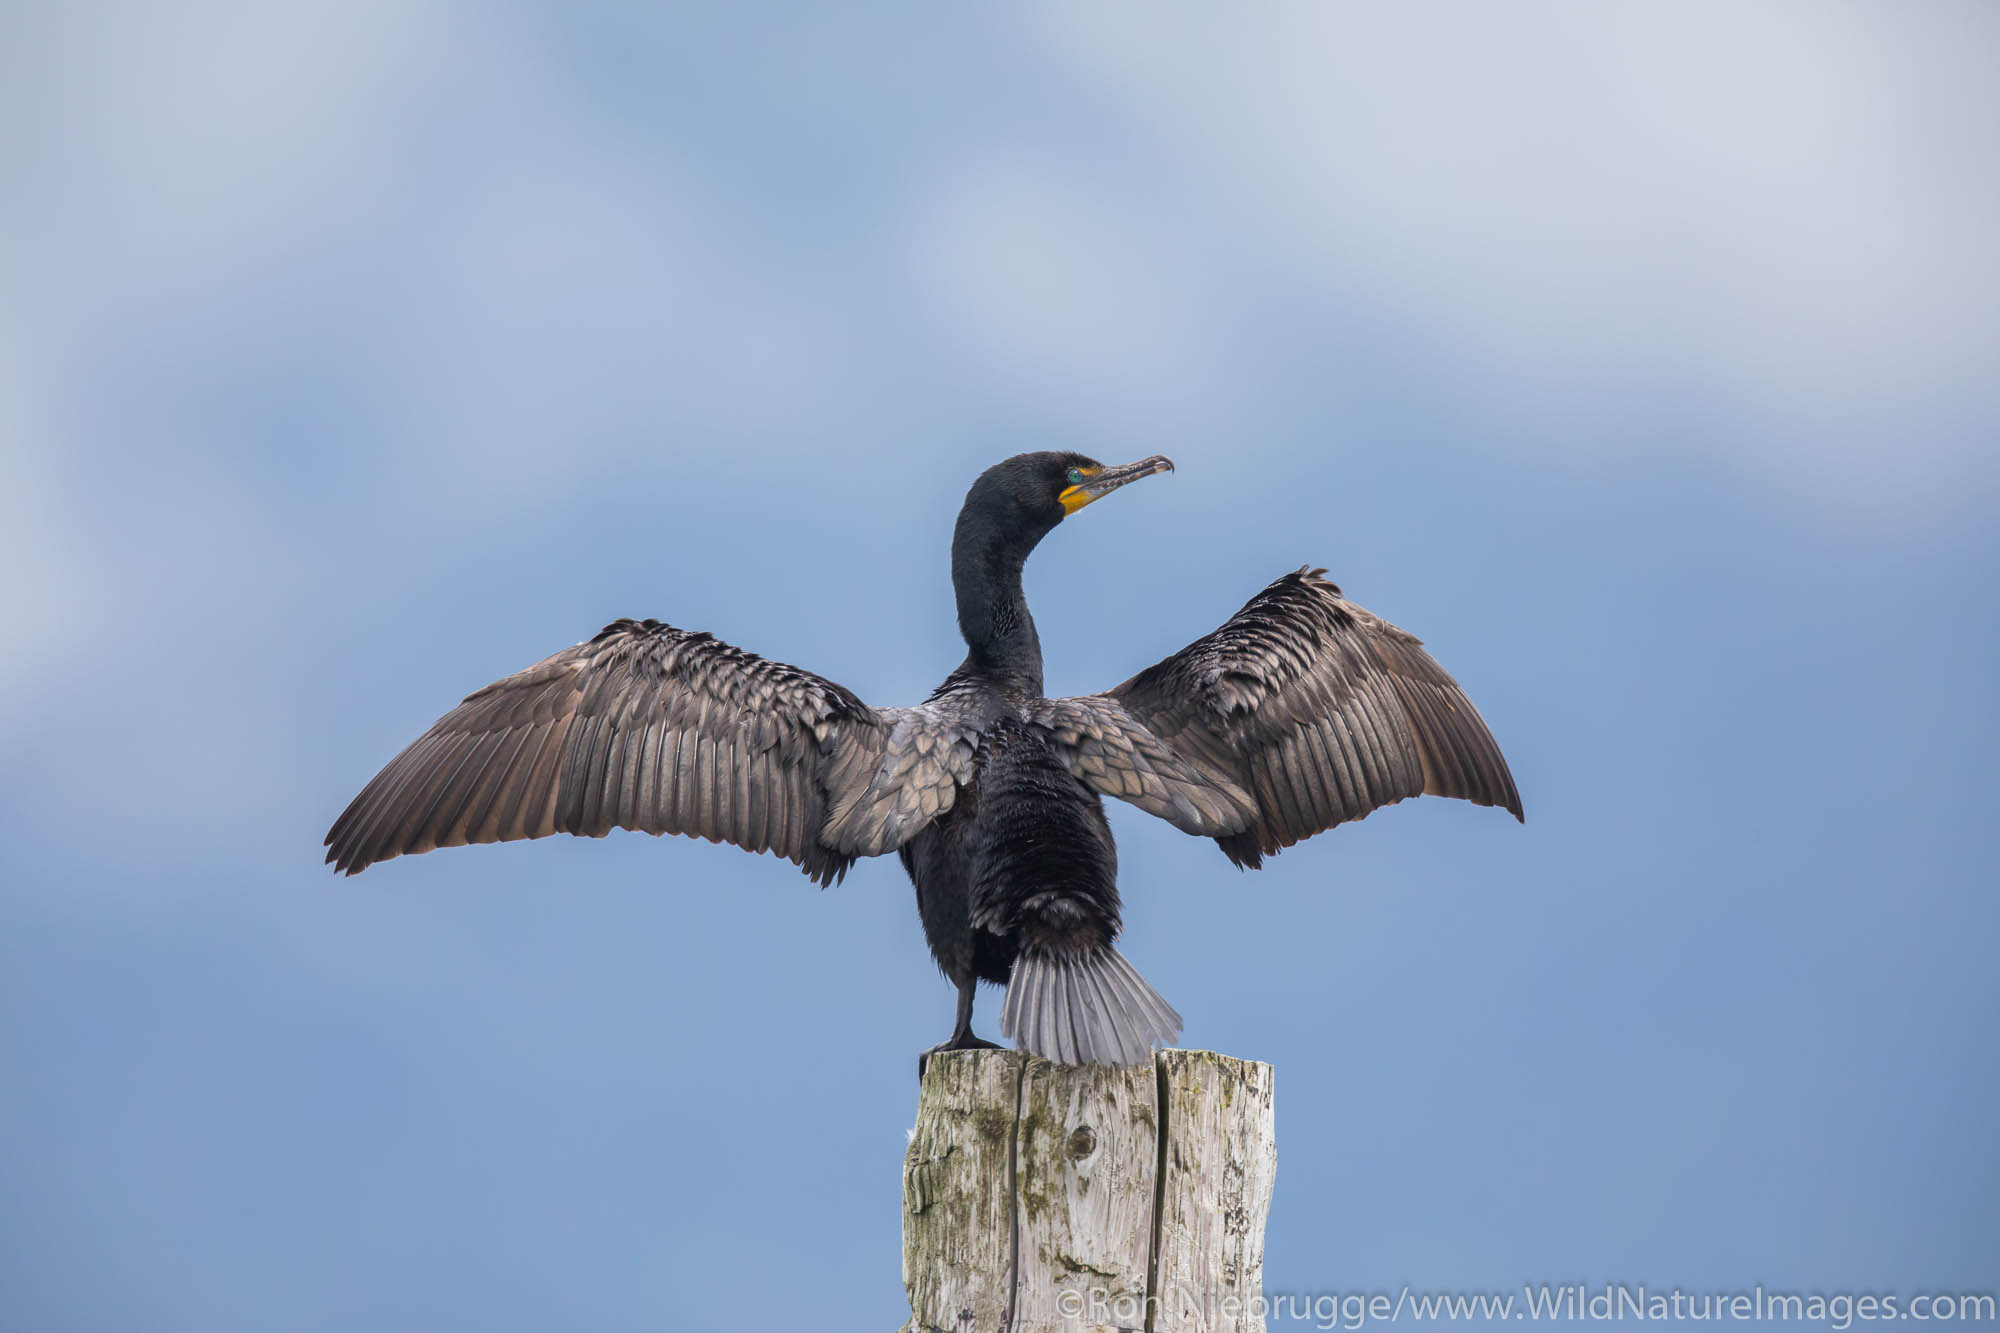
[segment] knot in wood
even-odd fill
[[[1082,1125],[1073,1130],[1067,1139],[1067,1153],[1072,1160],[1081,1160],[1094,1152],[1097,1144],[1096,1136],[1093,1129],[1087,1125]]]

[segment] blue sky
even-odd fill
[[[1105,688],[1217,624],[1272,576],[1309,562],[1428,643],[1484,710],[1520,779],[1529,823],[1447,801],[1406,803],[1239,875],[1212,846],[1117,807],[1129,955],[1187,1018],[1186,1043],[1276,1064],[1280,1154],[1266,1282],[1276,1292],[1567,1281],[1866,1290],[2000,1286],[1995,860],[1996,314],[1995,19],[1977,4],[1264,6],[678,7],[217,3],[12,9],[0,23],[0,158],[10,185],[0,250],[0,1058],[0,1314],[22,1329],[242,1329],[891,1326],[901,1319],[897,1197],[915,1051],[945,1036],[952,1011],[893,861],[823,893],[770,857],[634,835],[447,851],[338,881],[318,863],[325,826],[374,770],[462,694],[626,615],[654,615],[821,672],[884,705],[917,700],[958,660],[945,558],[955,506],[978,469],[1026,447],[1179,463],[1054,533],[1028,568],[1054,694]]]

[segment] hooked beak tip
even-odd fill
[[[1155,455],[1136,462],[1106,469],[1067,489],[1059,497],[1066,513],[1073,513],[1096,500],[1132,482],[1160,472],[1175,470],[1172,461],[1163,455]]]

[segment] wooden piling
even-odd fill
[[[943,1052],[930,1061],[905,1162],[903,1274],[913,1313],[903,1333],[1070,1333],[1133,1330],[1160,1333],[1262,1333],[1261,1284],[1264,1229],[1276,1170],[1272,1067],[1201,1051],[1159,1051],[1152,1064],[1125,1068],[1062,1066],[1012,1051]]]

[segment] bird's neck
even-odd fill
[[[954,541],[952,567],[959,625],[970,651],[963,670],[1039,697],[1043,688],[1043,661],[1037,631],[1023,595],[1022,576],[1025,561],[1040,533],[1031,540],[1010,539],[980,531],[978,527],[961,521]]]

